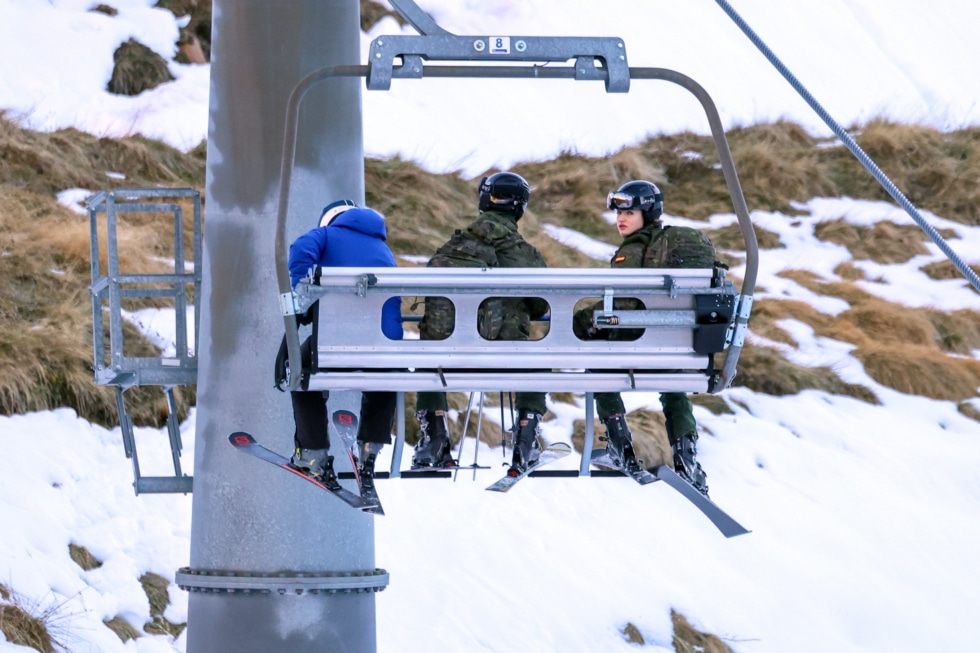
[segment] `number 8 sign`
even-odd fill
[[[489,37],[490,51],[491,54],[510,54],[510,37]]]

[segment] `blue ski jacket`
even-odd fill
[[[342,213],[333,220],[329,226],[315,228],[296,239],[290,247],[288,265],[293,288],[316,265],[327,267],[397,267],[394,257],[386,242],[386,227],[383,217],[374,210],[367,208],[352,208]],[[393,297],[384,304],[382,314],[382,331],[389,339],[402,339],[403,331],[401,321],[401,298]]]

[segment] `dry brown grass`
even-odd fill
[[[175,624],[166,619],[163,615],[170,602],[168,589],[169,581],[163,577],[153,572],[147,572],[142,575],[139,580],[149,603],[151,619],[143,625],[143,632],[152,635],[164,635],[174,638],[178,638],[186,627],[186,623]],[[124,642],[141,637],[141,632],[120,616],[102,622]]]
[[[101,567],[102,563],[86,548],[82,546],[73,543],[69,543],[69,552],[70,558],[84,570],[87,571]]]
[[[734,412],[724,398],[718,395],[704,394],[694,394],[689,396],[692,404],[703,407],[715,415],[730,414],[734,414]]]
[[[186,627],[186,623],[176,624],[168,621],[163,615],[170,602],[168,590],[169,581],[163,577],[152,572],[147,572],[139,579],[149,601],[151,621],[145,624],[143,628],[144,632],[153,635],[167,635],[174,638],[178,638]]]
[[[815,293],[834,296],[843,299],[852,305],[874,298],[873,296],[852,283],[846,282],[829,282],[822,279],[814,271],[798,270],[784,270],[778,273],[777,276],[792,280]]]
[[[827,174],[818,164],[819,152],[814,146],[817,141],[798,125],[782,121],[773,123],[743,128],[733,129],[728,137],[747,203],[749,207],[783,212],[791,215],[798,212],[789,204],[795,200],[833,194],[833,187]]]
[[[114,53],[114,66],[112,75],[106,87],[107,92],[120,95],[134,96],[174,80],[166,61],[154,51],[134,39],[131,38],[119,46]]]
[[[0,279],[4,280],[0,298],[0,413],[9,414],[71,406],[85,419],[108,426],[118,424],[113,388],[93,384],[92,309],[87,287],[91,283],[88,217],[76,214],[56,202],[54,192],[73,187],[113,189],[122,181],[129,185],[183,184],[196,181],[203,185],[203,151],[188,155],[145,139],[99,139],[70,129],[47,134],[27,131],[0,116]],[[154,259],[173,257],[173,230],[158,215],[126,214],[120,218],[119,234],[122,272],[164,272],[170,267]],[[137,425],[163,426],[167,410],[165,395],[157,388],[135,388],[127,392],[127,402]],[[127,356],[157,356],[158,352],[128,324],[124,327]],[[178,389],[179,414],[183,416],[195,396],[192,389]],[[185,209],[185,248],[191,245],[191,212]],[[124,308],[134,310],[155,302],[130,300]],[[114,180],[105,172],[124,170],[129,180]]]
[[[825,327],[832,323],[832,317],[819,312],[809,304],[801,301],[772,299],[767,298],[759,301],[754,304],[749,326],[752,333],[772,341],[781,342],[795,347],[799,344],[783,329],[775,323],[781,320],[788,319],[796,319],[815,327],[819,325]]]
[[[637,627],[633,623],[628,623],[622,629],[621,633],[625,641],[631,644],[644,646],[646,643],[645,639]]]
[[[29,613],[17,605],[0,605],[0,628],[9,643],[34,649],[43,653],[55,653],[54,643],[44,622],[36,616]]]
[[[858,347],[853,353],[863,364],[868,374],[877,382],[896,390],[940,399],[961,400],[974,396],[980,381],[980,362],[956,357],[949,354],[968,355],[980,347],[980,313],[965,309],[951,312],[897,305],[873,296],[848,282],[823,282],[813,273],[803,271],[787,271],[780,275],[794,280],[817,293],[840,297],[851,303],[851,308],[834,317],[820,314],[806,304],[773,300],[760,300],[749,323],[752,331],[770,339],[795,345],[791,338],[773,323],[785,317],[794,317],[812,326],[817,335],[852,343]],[[747,365],[755,364],[753,348],[744,350],[740,362],[741,377]],[[752,377],[751,383],[759,384],[759,377]]]
[[[672,643],[676,653],[732,653],[732,649],[721,639],[714,635],[699,631],[692,626],[684,616],[672,609],[671,618],[674,630],[674,634]]]
[[[870,260],[883,264],[897,264],[906,262],[915,256],[929,253],[924,243],[929,239],[916,225],[899,225],[886,221],[878,222],[871,228],[851,224],[842,220],[819,222],[814,229],[814,234],[818,239],[839,244],[847,248],[856,260]]]
[[[862,269],[856,266],[851,261],[845,261],[836,266],[833,272],[846,281],[866,280],[867,276]]]
[[[899,347],[871,344],[857,349],[853,353],[863,364],[867,373],[879,383],[905,393],[943,400],[960,401],[976,396],[976,391],[980,383],[980,361],[948,357],[935,348],[911,345]]]
[[[808,389],[820,390],[828,393],[852,397],[877,406],[881,403],[873,392],[864,386],[846,383],[829,367],[805,367],[788,361],[775,349],[762,346],[749,346],[742,350],[739,360],[738,372],[732,385],[746,387],[756,392],[778,396],[793,395]]]
[[[859,345],[875,343],[891,343],[899,347],[906,343],[933,346],[939,351],[967,355],[980,347],[980,312],[964,309],[949,312],[928,308],[908,307],[894,304],[876,297],[847,282],[822,282],[811,271],[785,271],[779,275],[794,280],[816,293],[840,297],[853,307],[832,319],[804,306],[793,307],[796,315],[810,314],[800,319],[814,327],[818,334]],[[755,327],[755,311],[750,326],[752,330],[773,339],[777,339],[767,334],[767,313],[771,312],[774,300],[762,300],[755,307],[762,306],[759,331]]]
[[[946,132],[927,127],[899,124],[884,120],[874,120],[855,131],[857,142],[913,203],[944,217],[968,225],[980,225],[980,187],[975,183],[980,176],[980,127]],[[834,195],[891,201],[888,195],[844,147],[821,149],[820,164],[828,168],[835,187]]]
[[[180,63],[204,63],[210,60],[212,13],[212,0],[157,0],[156,6],[162,8],[170,10],[177,17],[190,17],[187,25],[181,28],[178,42],[178,54],[173,58]]]
[[[117,635],[122,642],[126,642],[141,637],[139,630],[134,627],[119,615],[103,622],[106,627]]]
[[[392,11],[382,4],[373,0],[360,0],[360,27],[362,31],[367,32],[379,21],[386,16],[390,16],[396,20],[398,24],[403,26],[407,23],[396,11]]]
[[[93,384],[93,353],[91,337],[91,302],[85,291],[86,279],[69,267],[61,270],[58,252],[41,241],[33,244],[26,253],[22,248],[0,259],[0,278],[8,279],[7,288],[0,299],[0,375],[0,413],[12,414],[70,406],[86,419],[107,426],[119,424],[113,388]],[[158,388],[140,387],[127,391],[132,416],[138,425],[163,426],[168,408],[164,395]],[[129,355],[156,356],[159,352],[127,324],[124,328]],[[176,392],[182,418],[193,399],[194,391],[181,388]]]
[[[922,266],[920,269],[926,275],[935,280],[941,280],[958,279],[963,280],[963,285],[976,292],[972,285],[964,277],[958,268],[950,260],[943,260]],[[980,275],[980,265],[973,265],[968,266],[974,273]]]
[[[964,309],[951,312],[946,312],[929,309],[923,309],[932,322],[937,334],[936,342],[943,350],[958,354],[969,355],[975,350],[980,349],[980,312]]]
[[[42,653],[51,653],[68,650],[66,641],[70,626],[76,615],[68,609],[67,605],[74,597],[59,602],[31,599],[16,592],[0,584],[0,598],[6,603],[0,603],[0,629],[9,643],[33,649]]]
[[[980,422],[980,411],[973,404],[966,402],[961,402],[957,407],[959,412],[967,417],[976,421]]]
[[[745,252],[745,242],[740,229],[736,223],[720,229],[705,231],[714,245],[716,249]],[[778,235],[755,225],[754,229],[760,250],[785,248]]]
[[[0,187],[34,192],[49,200],[67,188],[85,188],[95,190],[108,190],[121,187],[184,186],[193,187],[203,191],[206,148],[204,144],[187,153],[183,153],[161,142],[137,136],[118,139],[100,138],[72,129],[64,129],[53,132],[37,132],[23,129],[0,111]],[[127,178],[119,179],[108,176],[107,172],[123,173]]]

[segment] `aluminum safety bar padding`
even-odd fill
[[[485,391],[549,389],[571,391],[651,390],[697,392],[710,391],[718,381],[709,354],[721,351],[731,312],[723,318],[714,348],[699,347],[695,335],[701,327],[712,328],[698,298],[713,298],[708,305],[724,304],[737,293],[731,283],[712,286],[717,277],[712,269],[629,270],[585,269],[325,268],[313,272],[296,287],[296,303],[302,310],[316,300],[320,302],[316,368],[310,378],[309,389],[356,389]],[[455,329],[443,340],[390,340],[381,333],[381,306],[392,297],[446,297],[455,306]],[[477,325],[480,306],[489,297],[538,297],[548,302],[550,320],[547,334],[536,341],[488,340],[480,336]],[[637,340],[581,340],[572,332],[574,311],[611,294],[616,298],[638,298],[646,310],[613,312],[635,328],[650,325]]]
[[[390,370],[367,371],[347,370],[322,371],[311,376],[309,390],[348,390],[409,392],[432,391],[473,392],[628,392],[632,391],[702,393],[716,392],[721,389],[704,372],[694,371],[687,373],[635,373],[630,371],[608,372],[589,372],[582,370],[559,369],[546,372],[522,371],[506,373],[478,370],[459,372],[431,370],[402,371]]]

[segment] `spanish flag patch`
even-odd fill
[[[624,256],[619,256],[615,258],[614,257],[613,263],[618,263],[622,262],[627,258]]]

